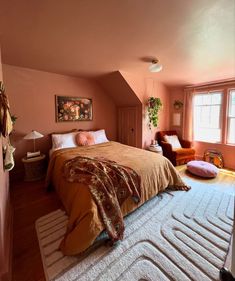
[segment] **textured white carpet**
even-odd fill
[[[60,209],[41,218],[36,222],[36,226],[45,273],[47,280],[65,281],[88,281],[97,280],[101,281],[126,280],[131,281],[142,280],[156,281],[177,280],[181,281],[192,280],[202,281],[211,280],[219,280],[219,270],[223,265],[227,254],[232,231],[234,212],[234,196],[211,189],[205,189],[201,183],[188,192],[179,191],[163,193],[154,198],[125,219],[126,228],[124,240],[112,248],[101,244],[104,239],[104,235],[99,238],[93,247],[86,253],[77,257],[64,257],[57,248],[65,232],[67,219],[66,215]]]

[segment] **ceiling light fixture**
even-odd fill
[[[150,66],[149,67],[149,71],[152,72],[160,72],[162,69],[163,67],[160,63],[159,65],[159,60],[157,59],[153,59]]]

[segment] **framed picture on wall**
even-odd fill
[[[55,96],[56,110],[56,120],[57,122],[78,121],[91,121],[93,117],[92,108],[92,99],[79,97],[58,96]]]

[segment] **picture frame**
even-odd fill
[[[81,97],[61,96],[57,96],[56,94],[55,98],[55,102],[56,106],[55,110],[56,114],[56,122],[64,122],[83,121],[92,121],[93,119],[93,108],[92,99],[90,98]]]
[[[172,116],[172,126],[176,127],[180,127],[181,125],[181,113],[179,112],[174,112]]]

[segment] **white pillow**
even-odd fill
[[[52,134],[52,148],[55,149],[62,148],[77,147],[77,146],[76,142],[75,137],[77,133],[78,132],[70,132],[72,133],[60,134]]]
[[[182,147],[180,143],[177,135],[165,135],[164,137],[165,141],[171,144],[173,149],[183,148]]]
[[[104,129],[96,131],[92,131],[88,132],[91,133],[93,135],[95,144],[98,144],[108,142],[108,140],[106,136],[105,131]]]

